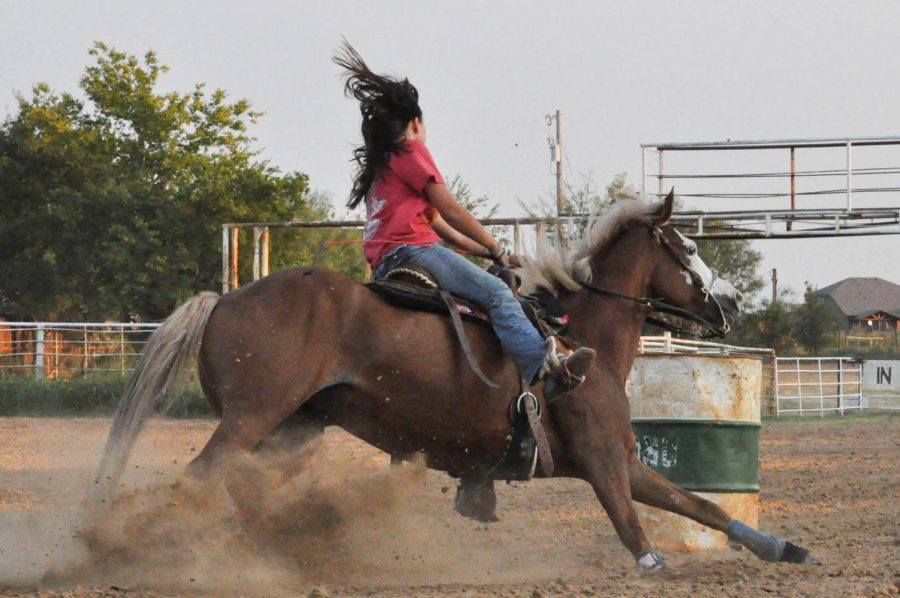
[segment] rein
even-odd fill
[[[660,299],[645,297],[638,297],[627,295],[585,283],[580,281],[581,287],[590,292],[635,302],[650,309],[655,312],[665,313],[698,323],[710,330],[712,334],[703,336],[702,338],[721,338],[725,336],[726,330],[719,326],[694,313],[666,302]],[[645,321],[662,329],[681,334],[691,334],[688,330],[682,327],[665,322],[652,317],[646,317]]]

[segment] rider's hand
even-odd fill
[[[510,267],[510,256],[504,247],[498,243],[496,247],[490,250],[489,257],[499,266],[506,268]]]

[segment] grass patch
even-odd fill
[[[18,380],[10,379],[0,380],[0,416],[111,416],[115,411],[122,393],[127,385],[127,379],[119,376],[80,378],[68,380],[55,380],[39,381],[26,379]],[[175,395],[172,405],[167,412],[169,416],[179,418],[210,417],[214,414],[196,382]]]
[[[867,410],[847,412],[842,416],[838,414],[828,414],[823,417],[818,415],[792,416],[784,416],[777,418],[773,416],[767,416],[762,418],[763,425],[770,426],[809,424],[833,426],[877,423],[895,421],[900,421],[900,411],[867,409]]]

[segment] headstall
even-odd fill
[[[712,333],[701,338],[724,337],[730,329],[723,309],[719,301],[711,291],[718,277],[716,273],[712,270],[712,279],[708,285],[691,266],[688,260],[674,247],[658,225],[644,221],[657,241],[664,246],[689,274],[695,285],[699,287],[704,294],[707,302],[712,298],[718,308],[722,321],[722,325],[714,324],[701,316],[660,299],[647,297],[637,297],[620,293],[582,282],[578,283],[586,290],[595,293],[635,302],[650,309],[655,312],[665,313],[698,323]],[[686,329],[648,316],[645,321],[655,326],[677,333],[691,333]]]

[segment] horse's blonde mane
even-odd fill
[[[580,239],[569,240],[567,245],[562,247],[558,244],[539,237],[537,241],[536,256],[524,258],[524,263],[519,273],[522,279],[522,292],[527,293],[543,288],[555,293],[561,289],[580,290],[580,283],[589,283],[591,279],[590,259],[605,248],[616,236],[623,226],[634,220],[648,217],[659,209],[661,203],[651,202],[635,198],[616,202],[602,214],[590,216]]]

